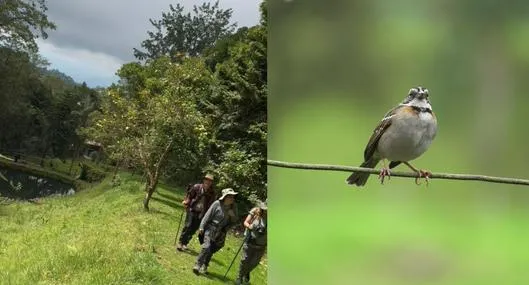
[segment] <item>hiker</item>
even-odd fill
[[[221,249],[224,245],[228,229],[236,223],[237,219],[237,208],[235,202],[235,197],[238,193],[230,188],[222,189],[222,196],[211,205],[200,223],[199,232],[204,234],[204,240],[202,244],[202,248],[197,258],[196,264],[193,268],[193,272],[198,275],[200,273],[207,273],[207,267],[214,253]]]
[[[215,201],[216,197],[213,187],[214,176],[210,174],[206,174],[203,179],[203,183],[193,185],[188,191],[183,202],[186,212],[186,217],[184,226],[176,249],[182,251],[187,249],[187,245],[197,230],[200,224],[200,222],[205,213],[214,201]]]
[[[248,284],[250,279],[250,272],[258,265],[266,250],[267,244],[267,203],[266,202],[259,202],[257,207],[252,208],[249,213],[244,222],[245,229],[245,240],[243,247],[237,281],[236,279],[236,284]]]

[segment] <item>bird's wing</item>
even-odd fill
[[[393,116],[394,116],[397,110],[401,108],[401,106],[397,106],[386,113],[384,117],[377,126],[374,130],[365,149],[364,154],[364,160],[367,161],[372,157],[374,153],[377,148],[380,138],[387,128],[391,125]]]

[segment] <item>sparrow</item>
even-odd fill
[[[390,170],[402,163],[406,165],[419,175],[415,180],[416,185],[421,177],[424,177],[427,183],[432,173],[426,170],[419,170],[409,163],[420,156],[429,148],[437,133],[437,120],[429,100],[429,90],[420,86],[410,89],[407,96],[399,105],[388,111],[373,132],[364,151],[364,161],[359,167],[373,168],[382,160],[383,166],[380,172],[379,178],[383,184],[385,176],[390,177]],[[358,172],[353,172],[346,180],[347,184],[361,186],[365,185],[369,177],[370,173]],[[389,167],[386,167],[386,160],[390,160]]]

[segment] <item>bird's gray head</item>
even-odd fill
[[[410,89],[408,95],[401,104],[405,105],[414,106],[418,107],[431,109],[431,108],[429,100],[429,93],[428,89],[418,86],[419,87],[414,87]]]

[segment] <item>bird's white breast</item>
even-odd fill
[[[378,145],[377,150],[381,158],[385,158],[392,161],[409,161],[415,159],[424,153],[428,149],[436,134],[437,130],[437,126],[436,121],[432,114],[428,112],[419,112],[417,115],[409,112],[403,112],[400,114],[396,114],[392,119],[392,123],[381,137]]]

